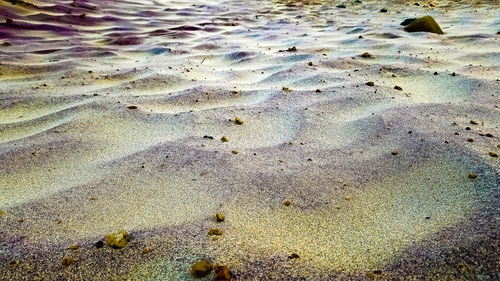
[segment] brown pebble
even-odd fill
[[[137,109],[137,106],[133,105],[131,105],[126,107],[129,109]]]
[[[224,136],[221,138],[222,143],[223,142],[228,142],[228,138]]]
[[[351,199],[351,197],[350,196],[346,196],[344,199],[347,201],[350,201]]]
[[[365,83],[367,86],[374,86],[374,82],[370,81]]]
[[[473,179],[475,179],[479,176],[475,173],[469,173],[468,176],[468,178]]]
[[[211,263],[209,261],[205,260],[201,260],[192,265],[191,270],[192,268],[192,274],[196,277],[203,277],[207,275],[211,272],[213,268]]]
[[[4,213],[1,209],[0,211],[0,215],[1,217]]]
[[[363,52],[365,53],[361,54],[361,57],[366,58],[370,58],[371,56],[372,55],[368,52]]]
[[[391,153],[393,155],[398,155],[398,151],[396,150],[392,150]]]
[[[238,151],[236,150],[232,150],[232,154],[238,154]]]
[[[208,235],[212,236],[213,235],[222,235],[222,233],[219,229],[213,228],[214,229],[210,229],[208,233]]]
[[[479,123],[478,122],[474,120],[470,120],[470,124],[474,125],[478,125]]]
[[[151,252],[151,249],[146,247],[146,248],[143,249],[142,254],[147,254]]]
[[[301,257],[297,254],[295,253],[293,253],[287,258],[292,259],[296,259]]]
[[[317,93],[321,93],[322,91],[320,89],[316,89],[315,93],[316,92]]]
[[[290,206],[291,204],[292,203],[288,200],[284,202],[285,207],[286,206]]]
[[[222,213],[217,213],[216,216],[216,221],[218,222],[222,222],[226,219],[225,218]]]
[[[215,275],[213,281],[230,281],[232,280],[231,277],[229,270],[230,269],[226,266],[215,266]]]
[[[236,123],[234,124],[241,125],[243,124],[243,121],[238,117],[236,117],[234,122]]]
[[[472,138],[468,138],[467,141],[470,142],[474,142],[474,139]]]
[[[491,152],[490,150],[489,155],[489,156],[497,158],[495,157],[498,157],[498,154],[494,152]]]
[[[494,136],[490,133],[485,134],[485,136],[491,138]]]
[[[69,245],[68,249],[75,250],[77,250],[79,247],[79,245],[75,244],[70,246]]]
[[[68,257],[64,258],[62,261],[62,265],[67,266],[69,266],[72,262],[73,261],[72,258]]]
[[[308,66],[313,66],[313,64],[314,63],[310,62],[309,61]]]
[[[395,86],[394,89],[401,91],[403,90],[402,87],[398,86]]]

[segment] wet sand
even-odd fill
[[[500,7],[497,1],[435,1],[413,5],[414,1],[346,1],[344,9],[335,1],[166,1],[36,1],[0,1],[0,15],[10,19],[0,22],[0,280],[213,280],[213,274],[200,279],[191,276],[191,265],[202,258],[229,267],[234,280],[494,280],[499,277],[499,201],[500,105]],[[403,19],[432,15],[446,34],[404,32]],[[120,228],[128,231],[133,239],[121,250],[93,245]],[[222,235],[208,236],[211,228],[222,230]],[[218,211],[225,215],[225,222],[215,222]],[[61,263],[66,257],[73,259],[69,266]]]

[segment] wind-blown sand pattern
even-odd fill
[[[414,5],[414,1],[345,1],[346,8],[337,8],[341,1],[214,1],[96,1],[1,0],[0,9],[0,77],[0,280],[213,280],[213,273],[203,278],[193,278],[190,266],[202,258],[228,267],[234,280],[496,280],[500,277],[499,210],[500,94],[500,3],[496,1],[432,1]],[[406,33],[400,21],[427,15],[433,16],[446,34]],[[93,245],[120,228],[128,231],[133,239],[121,250]],[[226,216],[224,223],[214,220],[218,211]],[[221,229],[222,235],[208,236],[211,228]],[[235,125],[236,116],[244,122]]]

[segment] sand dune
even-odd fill
[[[0,280],[195,280],[190,271],[192,264],[202,258],[229,267],[234,280],[496,280],[498,270],[499,154],[500,36],[500,3],[496,1],[422,1],[418,7],[411,1],[345,1],[346,8],[337,7],[342,1],[149,1],[36,1],[0,1],[0,145]],[[404,19],[432,15],[446,34],[406,33],[400,24]],[[134,237],[124,249],[98,248],[93,245],[118,229],[125,229]],[[221,223],[214,221],[216,212],[222,212],[227,219]],[[220,237],[206,234],[213,227],[222,230]],[[64,257],[72,257],[71,265],[61,264]],[[77,243],[78,249],[67,249]]]

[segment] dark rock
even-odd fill
[[[103,241],[99,241],[97,242],[93,245],[97,248],[102,248],[104,246],[104,242]]]
[[[215,275],[213,281],[231,281],[232,279],[229,270],[227,266],[215,266]]]
[[[383,8],[379,11],[382,13],[386,13],[389,11],[385,8]]]
[[[336,6],[337,8],[341,8],[345,9],[346,7],[344,3],[341,4]]]
[[[417,18],[407,18],[409,19],[405,19],[402,23],[401,21],[400,25],[405,26],[406,26],[417,20]]]
[[[444,33],[438,24],[434,19],[433,17],[429,16],[425,16],[423,17],[418,19],[414,21],[407,26],[406,26],[404,30],[408,32],[427,32],[439,34],[444,34]]]
[[[202,137],[205,139],[214,139],[213,136],[206,135]]]

